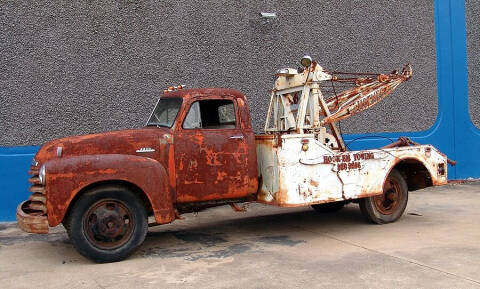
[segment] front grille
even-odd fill
[[[28,182],[32,184],[28,190],[33,193],[30,196],[28,201],[24,204],[23,209],[27,214],[34,215],[46,215],[47,212],[46,203],[45,187],[41,184],[39,176],[39,166],[34,166],[32,165],[29,172],[31,176]]]

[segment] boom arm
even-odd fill
[[[401,74],[394,73],[390,74],[380,74],[376,77],[358,78],[354,80],[356,87],[347,90],[337,95],[326,100],[329,110],[333,111],[331,115],[323,119],[321,123],[324,124],[335,122],[349,117],[371,107],[379,102],[387,96],[401,83],[411,78],[412,72],[411,66],[407,64],[404,67]],[[333,81],[341,81],[341,79],[333,79]]]
[[[410,65],[405,65],[401,74],[394,72],[390,74],[370,74],[364,73],[326,72],[315,62],[311,62],[302,72],[294,69],[282,69],[277,72],[277,78],[271,96],[265,127],[265,133],[295,133],[299,134],[312,133],[325,144],[329,145],[332,150],[346,151],[341,134],[336,126],[335,122],[349,117],[371,107],[379,102],[389,94],[401,83],[411,78],[412,72]],[[321,88],[329,87],[326,81],[330,81],[333,94],[327,97],[322,94]],[[344,87],[351,87],[338,94],[335,90],[335,84]],[[329,126],[332,136],[326,132],[325,125]]]

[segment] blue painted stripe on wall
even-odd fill
[[[0,221],[10,221],[15,220],[15,213],[17,205],[22,201],[27,199],[31,193],[28,190],[29,185],[28,180],[29,177],[28,172],[33,156],[39,148],[38,146],[27,146],[25,147],[0,147],[0,181],[1,185],[0,194]]]
[[[354,150],[380,147],[390,142],[383,137],[395,139],[401,136],[407,136],[420,143],[434,145],[451,158],[458,161],[458,166],[449,168],[449,179],[459,179],[471,177],[480,178],[480,158],[475,158],[477,150],[480,146],[480,130],[474,126],[471,121],[468,109],[468,98],[465,2],[455,0],[435,0],[434,5],[437,66],[438,115],[434,124],[428,130],[419,132],[403,132],[368,134],[358,134],[346,135],[345,139],[350,149]],[[11,221],[15,219],[15,209],[19,202],[28,198],[28,171],[31,160],[39,147],[34,145],[27,147],[0,147],[0,183],[2,184],[0,192],[0,221]]]
[[[455,109],[455,150],[457,153],[457,159],[460,164],[457,169],[457,178],[465,178],[469,177],[480,178],[480,157],[477,155],[480,147],[480,131],[472,122],[469,111],[468,82],[468,69],[467,56],[466,33],[466,26],[465,5],[464,1],[459,1],[451,0],[452,26],[451,40],[452,52],[452,80],[454,89]]]

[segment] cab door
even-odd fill
[[[215,98],[209,95],[208,99],[199,99],[191,101],[188,108],[181,126],[176,132],[175,138],[175,159],[177,202],[194,202],[211,200],[241,198],[255,191],[256,183],[249,177],[249,167],[247,137],[240,127],[237,103],[233,97],[221,97]]]

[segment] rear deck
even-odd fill
[[[258,202],[285,207],[292,207],[356,199],[378,195],[383,193],[383,185],[391,170],[399,165],[404,167],[403,174],[410,189],[432,185],[442,185],[447,183],[446,158],[441,152],[429,145],[418,145],[358,151],[337,152],[332,150],[316,139],[313,134],[279,134],[275,135],[256,135],[256,145],[259,180],[259,187]],[[418,181],[425,182],[418,185]]]

